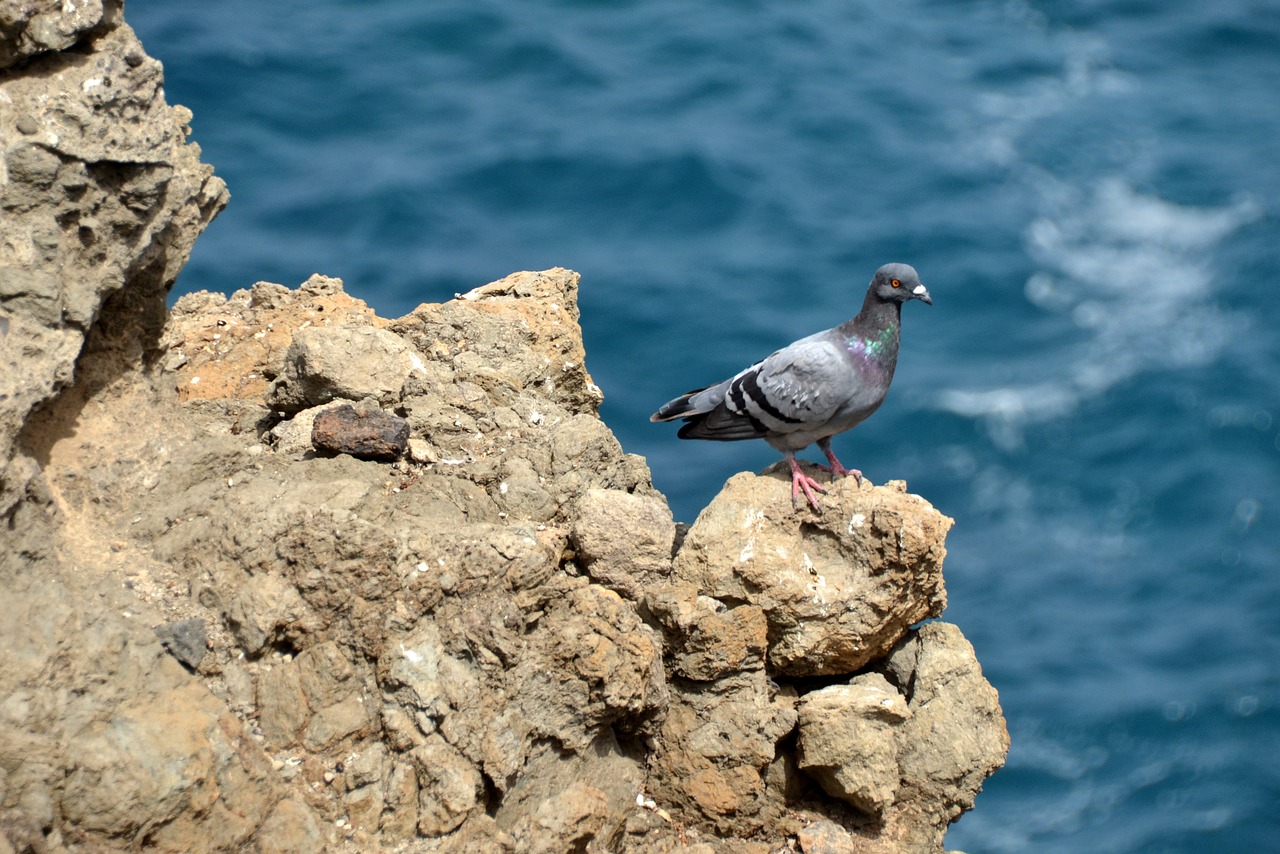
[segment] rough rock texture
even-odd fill
[[[314,449],[322,455],[348,454],[359,459],[393,461],[402,456],[408,448],[409,426],[404,419],[379,409],[375,403],[362,403],[355,406],[344,404],[327,409],[317,415],[312,424],[311,438]]]
[[[378,318],[337,280],[315,275],[295,290],[263,282],[230,295],[189,294],[167,314],[163,297],[199,230],[225,201],[225,191],[184,141],[186,115],[162,105],[157,66],[119,21],[119,5],[0,4],[0,63],[18,61],[0,76],[4,219],[0,221],[0,460],[4,461],[0,540],[0,851],[221,851],[768,852],[776,849],[939,852],[943,834],[1002,760],[1008,742],[997,699],[957,627],[919,621],[942,612],[944,539],[951,522],[901,485],[835,484],[822,517],[791,509],[787,484],[772,472],[734,477],[673,553],[677,528],[642,459],[625,453],[595,412],[602,396],[586,371],[577,311],[578,275],[562,269],[517,274],[391,321]],[[316,453],[312,441],[334,412],[349,406],[408,426],[407,455],[384,462]]]
[[[822,515],[796,513],[786,493],[777,487],[786,465],[777,464],[760,477],[745,473],[730,479],[689,531],[674,565],[674,574],[713,598],[759,606],[768,619],[771,644],[768,664],[777,673],[796,676],[832,675],[852,672],[886,653],[911,624],[940,615],[946,603],[941,570],[945,553],[944,538],[953,523],[918,496],[907,494],[901,480],[879,488],[847,478],[833,485]]]
[[[76,3],[66,3],[61,0],[5,0],[0,6],[0,70],[39,54],[72,47],[90,31],[107,21],[117,18],[122,8],[119,3],[104,3],[99,0],[82,0]]]
[[[199,158],[199,147],[186,143],[190,111],[164,103],[161,64],[147,56],[131,30],[120,21],[121,3],[7,2],[0,2],[0,258],[0,463],[11,461],[14,439],[29,413],[68,384],[88,330],[95,325],[104,339],[116,334],[126,325],[115,321],[117,313],[128,313],[144,338],[135,342],[129,358],[140,361],[144,340],[154,340],[164,322],[164,294],[173,283],[200,231],[227,202],[226,187]],[[0,474],[0,512],[13,505],[33,468],[21,462]]]

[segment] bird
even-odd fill
[[[823,513],[814,491],[826,494],[826,489],[800,469],[795,453],[816,442],[829,464],[818,466],[834,478],[852,475],[860,485],[863,473],[843,466],[831,448],[831,437],[857,426],[880,407],[890,387],[898,358],[902,304],[917,299],[932,306],[932,298],[913,267],[900,262],[882,265],[871,280],[861,310],[852,319],[836,327],[804,337],[770,355],[728,379],[686,393],[664,404],[650,418],[651,423],[684,419],[678,438],[732,441],[762,438],[785,457],[792,474],[791,499],[795,508],[802,492],[816,513]]]

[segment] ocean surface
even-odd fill
[[[588,368],[607,396],[601,413],[627,450],[644,455],[680,520],[691,522],[729,476],[779,459],[764,443],[685,443],[646,417],[675,393],[724,378],[790,340],[845,320],[857,310],[874,269],[888,260],[915,264],[936,304],[907,304],[898,376],[884,408],[835,444],[840,457],[878,483],[898,478],[956,520],[946,564],[950,619],[964,629],[1001,698],[1014,743],[1007,763],[948,836],[949,847],[980,852],[1280,852],[1280,91],[1280,4],[1272,0],[1076,0],[1072,2],[545,2],[289,2],[129,0],[126,18],[166,69],[166,97],[195,111],[193,136],[232,191],[232,203],[199,241],[175,291],[240,289],[262,279],[295,286],[314,271],[335,276],[387,317],[520,270],[564,266],[579,271]]]

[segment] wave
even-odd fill
[[[1028,301],[1047,313],[1062,316],[1078,331],[1073,342],[1032,361],[1039,376],[994,387],[947,390],[938,395],[936,407],[962,416],[982,419],[999,445],[1017,445],[1024,425],[1059,417],[1077,409],[1082,403],[1145,371],[1206,364],[1216,358],[1230,341],[1237,321],[1214,304],[1215,287],[1225,284],[1213,266],[1214,249],[1232,233],[1261,216],[1261,205],[1247,196],[1221,207],[1190,207],[1139,192],[1121,178],[1109,178],[1084,189],[1039,176],[1043,212],[1025,229],[1024,247],[1039,269],[1028,278],[1023,292]]]

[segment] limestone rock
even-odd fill
[[[651,778],[665,801],[721,830],[732,828],[746,836],[784,809],[784,793],[766,786],[767,767],[777,759],[779,742],[795,727],[795,690],[774,688],[762,671],[740,673],[711,683],[672,684],[673,700],[657,739],[658,746],[651,764]]]
[[[7,581],[0,619],[3,659],[0,674],[0,741],[5,757],[5,787],[0,793],[0,811],[8,817],[3,830],[20,849],[56,847],[63,833],[73,829],[80,839],[150,839],[159,849],[199,851],[240,848],[288,792],[274,778],[260,750],[235,718],[163,650],[140,610],[146,609],[120,587],[75,574],[31,573],[27,558],[6,552],[0,570]]]
[[[294,333],[309,328],[379,326],[382,322],[365,303],[346,294],[341,280],[316,274],[295,289],[264,281],[226,296],[202,291],[183,295],[174,306],[160,343],[166,354],[160,363],[181,401],[207,400],[244,400],[262,404],[274,379],[283,374]]]
[[[972,647],[957,626],[943,622],[932,622],[918,628],[896,646],[883,667],[886,676],[904,692],[913,714],[900,728],[901,800],[906,809],[925,815],[932,824],[932,835],[924,833],[927,823],[910,821],[923,850],[939,849],[946,826],[972,807],[985,779],[1004,764],[1010,743],[997,692],[984,677]]]
[[[27,0],[21,3],[16,0],[4,0],[0,5],[0,70],[41,53],[64,50],[76,44],[108,18],[115,19],[120,15],[121,3],[108,0],[86,0],[76,3],[65,3],[60,0]],[[32,125],[22,125],[19,129],[28,134]]]
[[[425,371],[423,360],[401,336],[373,326],[313,327],[296,331],[284,359],[283,372],[273,382],[266,396],[268,405],[281,412],[291,413],[339,399],[358,401],[371,396],[384,405],[398,402],[406,379],[415,371]]]
[[[585,490],[574,508],[572,543],[583,566],[592,579],[607,586],[633,601],[641,598],[644,589],[665,579],[670,573],[675,526],[671,511],[657,494],[637,495],[618,490],[593,489]]]
[[[751,603],[761,608],[768,619],[770,640],[768,661],[771,672],[797,676],[849,674],[888,652],[911,624],[940,615],[946,603],[942,572],[945,534],[954,522],[902,487],[876,487],[847,478],[833,485],[821,516],[795,511],[775,466],[760,477],[746,473],[732,477],[695,522],[676,558],[673,575],[713,598]]]
[[[693,585],[678,583],[657,587],[649,593],[645,601],[650,611],[663,626],[668,643],[668,665],[676,673],[691,680],[712,681],[743,671],[763,669],[767,643],[767,620],[762,609],[748,604],[731,608],[714,599],[698,595]]]
[[[799,703],[798,767],[817,778],[827,792],[875,818],[880,846],[869,850],[940,852],[946,827],[972,806],[984,779],[1003,764],[1010,744],[995,690],[983,677],[970,646],[956,626],[935,621],[909,633],[874,671],[805,695]]]
[[[893,802],[899,786],[900,777],[898,736],[894,729],[912,716],[904,698],[877,672],[856,677],[846,684],[830,686],[804,695],[798,707],[799,732],[798,749],[799,768],[818,778],[828,793],[852,804],[860,810],[878,816]]]
[[[490,391],[502,387],[517,391],[539,389],[548,399],[575,413],[595,413],[604,396],[588,375],[578,322],[578,273],[559,268],[538,272],[519,272],[473,290],[442,306],[423,306],[388,327],[404,336],[421,352],[432,358],[446,358],[480,387]]]
[[[0,80],[0,210],[5,229],[0,242],[0,466],[1,494],[12,494],[21,469],[7,469],[16,437],[29,412],[71,383],[76,360],[91,328],[97,333],[89,347],[117,351],[136,364],[156,340],[165,319],[164,297],[185,262],[196,236],[227,202],[226,188],[199,159],[198,147],[186,143],[190,112],[164,103],[161,64],[147,56],[131,30],[120,23],[120,3],[3,3],[0,8],[0,67],[26,60]]]

